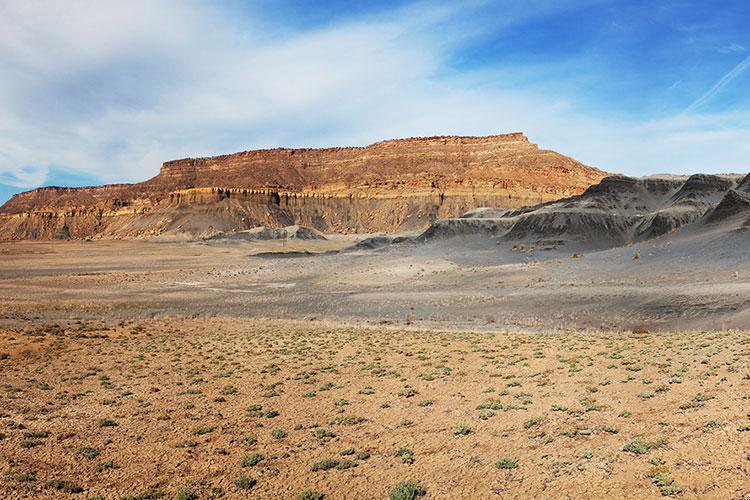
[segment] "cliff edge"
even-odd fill
[[[481,206],[521,207],[579,194],[608,174],[553,151],[541,149],[520,133],[480,137],[448,136],[386,140],[364,147],[254,150],[207,158],[189,158],[165,162],[157,176],[140,183],[78,188],[45,187],[15,195],[0,208],[0,239],[131,238],[171,235],[204,236],[220,231],[231,232],[262,226],[278,228],[294,225],[308,226],[324,232],[393,232],[427,227],[435,219],[452,217]]]

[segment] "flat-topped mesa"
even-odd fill
[[[382,141],[365,147],[287,149],[283,148],[247,151],[214,157],[188,158],[164,163],[159,174],[148,183],[169,185],[175,188],[220,186],[228,188],[276,188],[287,191],[327,190],[386,185],[392,187],[439,187],[443,185],[494,185],[499,179],[497,166],[530,163],[523,155],[532,155],[537,163],[546,156],[553,156],[561,168],[581,164],[556,153],[541,151],[520,132],[506,135],[479,137],[465,137],[443,136]]]
[[[437,218],[452,217],[481,206],[519,207],[575,195],[601,180],[607,174],[555,152],[540,149],[521,133],[476,137],[443,136],[386,140],[362,147],[352,147],[254,150],[213,157],[189,158],[164,162],[158,175],[142,183],[105,186],[97,188],[46,188],[16,195],[0,209],[0,239],[52,238],[62,233],[74,238],[103,238],[136,237],[179,233],[197,237],[216,231],[236,231],[258,226],[281,227],[297,224],[328,232],[390,232],[422,228]]]

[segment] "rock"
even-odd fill
[[[698,174],[689,177],[667,176],[641,178],[619,177],[607,177],[580,195],[521,209],[498,209],[482,208],[471,211],[461,217],[435,221],[416,241],[425,241],[443,238],[477,235],[526,246],[555,247],[570,244],[590,249],[605,249],[657,237],[692,223],[698,224],[718,222],[738,215],[744,217],[750,216],[750,193],[738,191],[750,178],[736,175],[710,175]]]
[[[248,230],[228,232],[217,232],[202,239],[206,240],[263,240],[290,239],[313,240],[325,240],[326,238],[323,234],[314,229],[296,225],[278,229],[270,228],[262,226]]]
[[[366,147],[258,150],[207,158],[191,158],[165,162],[157,176],[145,182],[82,188],[46,187],[15,195],[0,210],[0,239],[53,239],[64,227],[71,239],[100,238],[130,238],[148,234],[156,226],[156,236],[183,235],[197,237],[219,231],[245,230],[259,226],[274,228],[300,225],[324,232],[374,233],[422,229],[438,218],[454,217],[481,206],[519,207],[577,195],[607,174],[555,152],[540,149],[520,133],[484,137],[433,137],[382,141]]]
[[[705,221],[708,223],[717,223],[739,215],[744,216],[750,215],[750,193],[740,192],[741,191],[730,190],[723,198],[719,204],[708,213],[706,214]]]

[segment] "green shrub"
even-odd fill
[[[257,480],[251,477],[247,476],[239,476],[234,481],[235,486],[241,489],[246,490],[251,489],[257,482]]]
[[[518,467],[518,463],[516,459],[508,457],[502,457],[496,461],[495,466],[500,469],[514,469]]]
[[[455,435],[467,435],[474,431],[468,426],[462,423],[458,423],[460,424],[457,424],[453,431],[454,436]]]
[[[300,492],[297,498],[299,500],[323,500],[324,494],[316,491],[310,490],[307,490]]]
[[[389,500],[413,500],[426,494],[426,490],[420,484],[409,481],[404,481],[393,486],[389,492]]]
[[[57,490],[67,493],[80,493],[85,490],[79,485],[69,480],[54,479],[47,482],[48,486]]]
[[[264,456],[258,453],[249,453],[242,459],[241,464],[242,467],[252,467],[256,465],[261,462],[264,458]]]
[[[401,447],[395,452],[395,456],[401,458],[402,462],[406,464],[411,464],[414,462],[413,453],[411,449],[405,447]]]

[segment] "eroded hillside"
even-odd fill
[[[283,227],[298,224],[326,232],[393,232],[425,227],[435,219],[453,217],[480,206],[519,207],[576,195],[603,178],[607,174],[555,152],[540,149],[520,133],[482,137],[437,137],[382,141],[366,147],[316,149],[281,149],[249,151],[210,158],[192,158],[166,162],[157,176],[142,183],[83,188],[46,187],[16,195],[0,208],[0,239],[47,239],[124,238],[175,235],[191,237],[249,229],[256,226]]]

